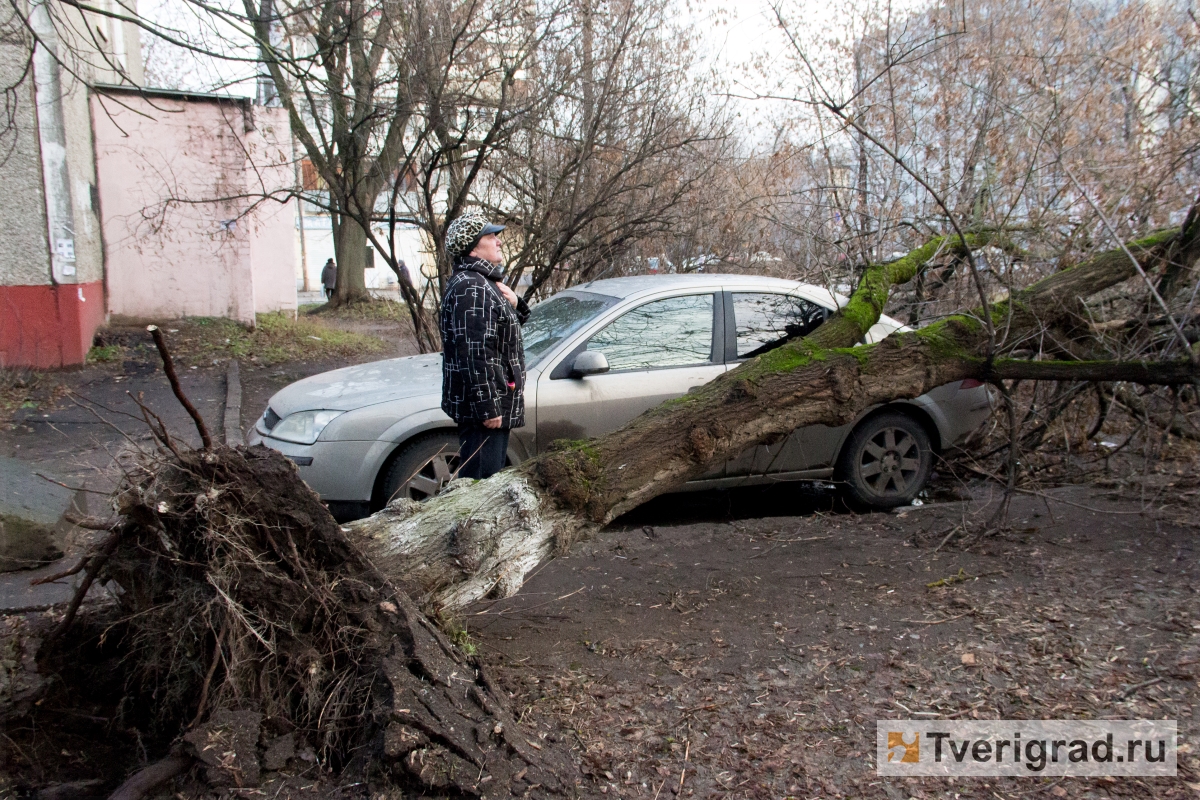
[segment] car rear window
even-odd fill
[[[789,339],[809,334],[823,323],[830,312],[821,306],[793,294],[763,293],[737,293],[732,294],[736,327],[737,358],[750,358],[760,355],[781,345]]]

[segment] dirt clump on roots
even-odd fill
[[[186,766],[175,780],[211,788],[273,786],[285,775],[324,775],[331,785],[353,783],[363,790],[394,789],[451,797],[548,796],[572,792],[577,770],[568,758],[549,747],[531,748],[507,710],[506,695],[493,689],[486,675],[360,553],[285,457],[264,447],[158,453],[136,466],[114,498],[116,518],[90,558],[98,579],[115,588],[117,626],[124,681],[122,707],[136,709],[158,750],[147,757]]]
[[[577,514],[583,514],[595,521],[603,520],[606,510],[603,504],[602,475],[598,465],[596,452],[588,442],[560,440],[552,444],[550,453],[536,462],[534,469],[536,478],[557,500],[562,506]]]
[[[254,709],[267,718],[296,728],[328,760],[361,745],[369,687],[364,663],[380,645],[365,622],[371,605],[380,602],[380,580],[349,543],[313,493],[297,480],[294,469],[285,459],[262,448],[246,450],[193,451],[143,468],[117,497],[117,509],[123,518],[120,543],[106,566],[106,576],[122,587],[119,602],[127,618],[130,691],[155,711],[155,726],[162,731],[182,730],[215,709]]]

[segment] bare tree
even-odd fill
[[[377,199],[408,154],[407,141],[415,110],[409,48],[417,38],[411,26],[411,9],[399,2],[370,2],[363,0],[296,5],[266,0],[258,4],[245,0],[244,13],[281,105],[288,111],[292,130],[326,186],[338,264],[336,303],[348,303],[365,299],[366,242]],[[430,325],[419,304],[414,284],[403,273],[400,278],[401,292],[409,304],[418,338],[427,338]]]
[[[513,283],[530,273],[532,295],[557,272],[559,288],[634,250],[636,244],[670,229],[673,212],[704,185],[707,174],[722,158],[729,131],[718,109],[705,109],[702,86],[686,76],[691,63],[670,30],[656,23],[664,8],[637,4],[534,6],[512,2],[362,2],[291,6],[285,2],[247,3],[241,14],[224,13],[225,22],[249,28],[280,104],[288,110],[293,130],[326,190],[306,197],[331,211],[339,264],[338,303],[364,297],[361,252],[369,241],[396,274],[423,350],[439,346],[429,310],[451,270],[441,245],[446,224],[470,204],[480,205],[511,224],[509,276]],[[399,224],[415,224],[422,229],[438,267],[432,294],[418,287],[395,253],[396,229]]]
[[[1052,3],[1016,4],[997,0],[978,6],[936,3],[915,12],[898,13],[887,3],[862,7],[856,31],[820,31],[820,39],[794,23],[797,7],[780,3],[776,13],[790,35],[795,93],[784,99],[798,101],[796,133],[821,154],[807,178],[802,178],[793,199],[807,208],[822,207],[843,229],[833,240],[854,262],[862,259],[855,253],[901,251],[924,236],[949,230],[951,218],[966,228],[1039,230],[1038,253],[1076,259],[1112,242],[1084,194],[1110,213],[1122,238],[1148,226],[1178,223],[1197,182],[1197,122],[1190,100],[1197,82],[1196,59],[1182,48],[1197,37],[1185,4],[1086,4],[1068,9]],[[964,287],[949,263],[921,276],[899,296],[912,323],[961,307]],[[984,259],[984,279],[991,293],[1041,277],[1007,259]],[[860,233],[848,227],[863,206],[874,223],[869,242],[858,244]],[[929,183],[927,190],[902,164]]]
[[[666,14],[665,2],[597,4],[587,0],[569,8],[570,21],[561,35],[547,43],[533,80],[552,88],[555,100],[542,116],[529,118],[520,134],[510,139],[480,195],[515,226],[517,235],[507,266],[512,283],[529,274],[529,295],[609,274],[637,254],[640,243],[673,239],[694,196],[711,190],[715,170],[728,155],[731,131],[719,108],[709,109],[703,99],[704,87],[688,75],[693,65],[683,42],[689,34],[657,22]]]

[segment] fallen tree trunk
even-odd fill
[[[844,425],[875,404],[917,396],[954,380],[1028,378],[1075,380],[1127,380],[1150,384],[1179,384],[1197,379],[1195,360],[1167,363],[1033,362],[999,358],[1005,352],[1046,331],[1066,340],[1089,328],[1083,300],[1138,273],[1122,247],[1047,278],[991,308],[993,328],[1005,336],[994,353],[979,312],[954,316],[915,332],[896,333],[874,346],[857,344],[878,319],[892,287],[910,280],[935,253],[964,243],[937,238],[899,260],[869,268],[847,305],[816,331],[751,360],[692,393],[647,412],[615,432],[592,441],[559,442],[556,449],[483,482],[457,485],[423,505],[400,500],[372,517],[349,525],[375,565],[386,573],[417,584],[421,603],[438,613],[451,612],[483,597],[512,595],[535,565],[617,516],[702,474],[708,466],[756,445],[776,441],[804,425]],[[1182,228],[1163,231],[1125,246],[1146,270],[1178,262],[1189,268],[1197,256],[1200,224],[1194,207]],[[978,234],[965,243],[974,248],[990,244],[991,237]]]

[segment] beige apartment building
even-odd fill
[[[257,312],[296,309],[295,202],[288,200],[295,183],[291,137],[286,118],[276,109],[251,105],[251,100],[145,89],[138,26],[54,0],[20,0],[0,13],[21,30],[20,10],[34,34],[25,41],[0,41],[0,86],[12,87],[6,98],[9,125],[0,120],[0,174],[6,195],[0,202],[0,366],[56,367],[84,363],[96,330],[112,314],[146,320],[215,315],[253,324]],[[131,3],[95,0],[99,9],[127,14]]]

